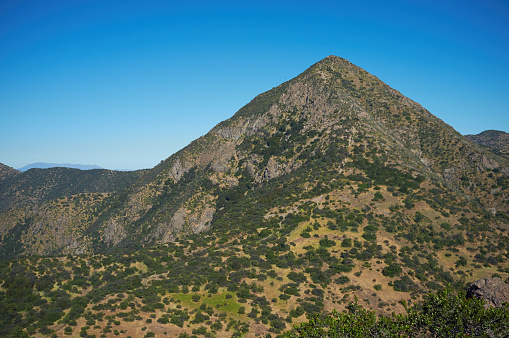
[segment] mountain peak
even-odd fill
[[[317,66],[320,68],[325,69],[324,67],[332,67],[328,70],[335,70],[346,67],[349,68],[361,69],[361,68],[355,65],[348,60],[334,55],[330,55],[316,63],[312,66],[310,68]]]
[[[345,59],[334,55],[330,55],[326,57],[318,62],[319,63],[324,63],[337,62],[348,61]]]

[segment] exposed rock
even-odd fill
[[[473,154],[470,156],[470,160],[475,163],[477,163],[477,170],[481,172],[483,172],[487,169],[491,169],[491,170],[499,167],[500,166],[498,162],[494,159],[493,158],[489,158],[482,154]]]
[[[184,225],[186,221],[187,214],[186,209],[181,207],[173,216],[169,224],[163,223],[158,224],[157,228],[149,236],[149,237],[162,243],[167,243],[174,240],[173,231],[181,229]]]
[[[229,161],[234,157],[236,152],[235,149],[235,142],[228,142],[213,150],[209,156],[210,157],[209,161],[213,170],[216,172],[224,172],[228,171],[231,167]]]
[[[190,165],[183,165],[180,159],[177,159],[172,167],[169,172],[169,176],[173,178],[177,182],[182,176],[184,174],[190,169]]]
[[[198,233],[209,228],[215,211],[215,208],[211,206],[204,206],[202,209],[198,208],[191,211],[188,210],[184,207],[179,208],[172,217],[169,223],[159,223],[155,229],[151,233],[147,235],[146,240],[153,241],[160,243],[167,243],[175,240],[175,234],[181,233],[183,229],[189,226],[194,233]]]
[[[270,180],[279,176],[280,176],[281,173],[278,162],[273,158],[275,157],[271,157],[268,162],[267,166],[263,174],[263,179],[266,180]]]
[[[78,255],[87,254],[91,252],[90,247],[90,240],[87,238],[81,238],[83,239],[73,241],[72,243],[68,245],[63,249],[63,253],[66,254],[71,254]]]
[[[453,185],[457,180],[457,169],[453,167],[453,168],[444,169],[442,174],[444,179],[448,184]]]
[[[193,231],[194,233],[198,233],[204,230],[209,228],[214,214],[215,212],[215,208],[209,207],[205,207],[203,211],[200,213],[194,214],[189,218],[189,222],[193,225]]]
[[[471,298],[474,297],[480,299],[484,299],[486,302],[486,307],[494,307],[498,308],[502,306],[502,304],[509,301],[509,284],[504,283],[501,278],[495,277],[487,277],[479,280],[471,284],[467,291],[467,298]]]
[[[124,226],[120,224],[117,220],[110,220],[112,221],[108,222],[105,228],[104,238],[107,243],[116,244],[117,244],[126,236],[126,232]]]

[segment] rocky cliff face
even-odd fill
[[[467,292],[467,297],[471,298],[475,297],[476,298],[485,300],[486,304],[486,307],[494,307],[498,308],[502,307],[504,303],[509,303],[509,284],[504,283],[499,277],[487,277],[479,280],[471,284]]]
[[[484,149],[480,149],[418,104],[388,86],[372,75],[341,58],[330,56],[314,65],[297,77],[265,93],[259,95],[228,120],[220,123],[208,133],[161,163],[121,193],[114,194],[92,205],[95,214],[73,230],[72,243],[62,247],[65,252],[100,252],[110,248],[128,248],[134,246],[169,242],[181,237],[206,230],[225,213],[224,204],[247,194],[251,190],[270,186],[270,182],[292,176],[320,165],[338,175],[352,175],[359,180],[368,180],[371,174],[366,172],[367,168],[375,164],[427,180],[430,187],[452,191],[462,203],[475,202],[480,213],[486,212],[506,215],[509,208],[508,197],[508,162]],[[305,182],[307,194],[318,186],[315,182]],[[34,246],[28,246],[32,252],[42,252]]]

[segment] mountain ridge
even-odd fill
[[[15,176],[20,174],[20,171],[1,163],[0,164],[0,182],[11,178]]]
[[[40,162],[36,162],[24,166],[18,169],[19,171],[23,172],[33,168],[42,169],[57,167],[71,168],[83,170],[101,169],[105,169],[101,167],[96,165],[71,164],[69,163],[54,163]]]
[[[503,131],[493,130],[487,130],[475,135],[465,135],[465,137],[479,145],[487,148],[494,153],[499,156],[509,159],[509,133]]]

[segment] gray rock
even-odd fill
[[[493,307],[497,308],[502,307],[503,303],[509,302],[509,285],[503,282],[501,278],[495,277],[487,277],[479,280],[471,284],[467,291],[467,298],[473,298],[484,299],[486,303],[485,307]]]

